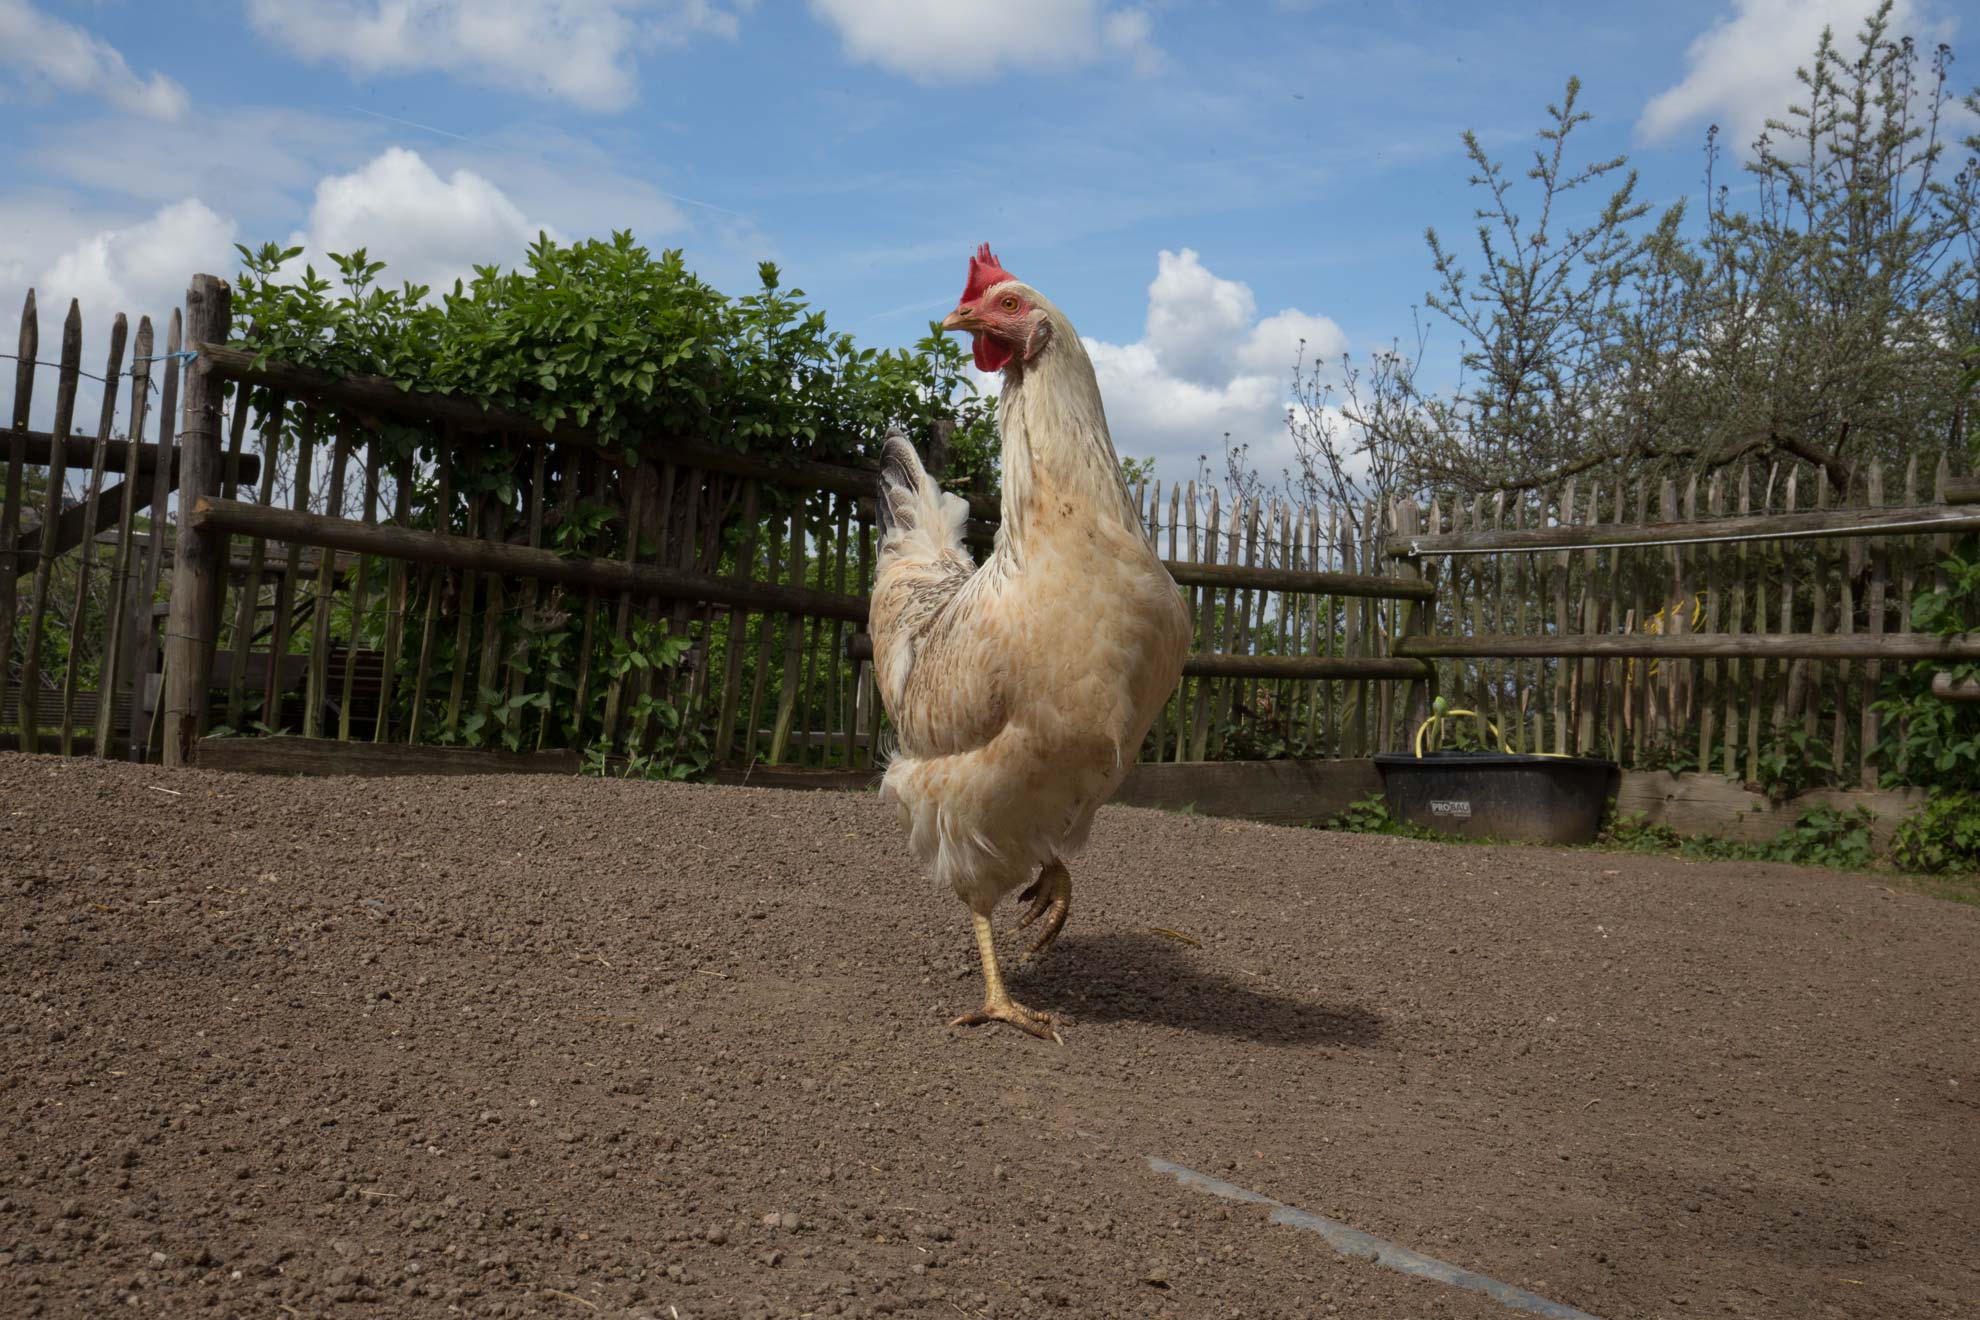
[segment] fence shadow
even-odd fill
[[[1040,1008],[1064,1010],[1082,1020],[1097,1022],[1140,1022],[1260,1043],[1371,1047],[1386,1033],[1386,1019],[1360,1004],[1331,1004],[1291,996],[1206,966],[1203,955],[1165,938],[1140,931],[1063,937],[1039,965],[1016,973],[1011,979],[1014,994]]]

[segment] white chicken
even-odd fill
[[[905,438],[890,435],[883,452],[880,510],[882,537],[869,623],[880,695],[896,730],[897,748],[883,779],[882,798],[895,804],[916,856],[970,908],[986,986],[983,1007],[956,1019],[955,1026],[1004,1021],[1038,1037],[1056,1038],[1052,1018],[1012,1000],[999,973],[991,913],[1001,898],[1033,877],[1022,927],[1044,918],[1032,955],[1051,945],[1064,926],[1072,894],[1066,859],[1084,846],[1096,812],[1126,775],[1156,714],[1178,683],[1191,636],[1179,591],[1145,535],[1122,477],[1090,360],[1074,327],[1053,304],[1003,270],[986,243],[971,261],[966,291],[942,328],[972,333],[978,369],[1003,371],[1001,523],[991,555],[977,567],[963,545],[966,503],[940,491]]]

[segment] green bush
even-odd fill
[[[1894,863],[1904,870],[1921,874],[1980,873],[1980,793],[1960,792],[1934,797],[1899,826],[1893,837],[1891,850]]]

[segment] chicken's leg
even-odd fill
[[[1049,1015],[1032,1010],[1012,999],[1005,988],[997,965],[993,926],[987,913],[972,910],[974,930],[980,953],[985,983],[985,1001],[982,1009],[959,1016],[950,1025],[979,1025],[995,1021],[1005,1022],[1042,1039],[1059,1039]]]
[[[1036,881],[1019,895],[1020,901],[1028,901],[1033,904],[1019,922],[1019,928],[1024,930],[1043,915],[1045,922],[1025,957],[1025,961],[1043,952],[1053,944],[1061,933],[1069,913],[1071,886],[1069,872],[1062,861],[1055,858],[1042,868]]]

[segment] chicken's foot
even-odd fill
[[[994,940],[994,929],[988,915],[972,911],[973,924],[983,968],[986,992],[984,1006],[979,1010],[961,1015],[951,1022],[950,1026],[974,1026],[996,1021],[1005,1022],[1033,1036],[1062,1042],[1049,1015],[1031,1009],[1013,1000],[1005,987],[998,968]]]
[[[1037,879],[1019,895],[1020,901],[1029,901],[1032,905],[1019,922],[1019,929],[1028,928],[1043,915],[1046,921],[1025,956],[1024,962],[1048,949],[1060,935],[1069,914],[1071,887],[1069,872],[1062,861],[1054,859],[1042,868]]]

